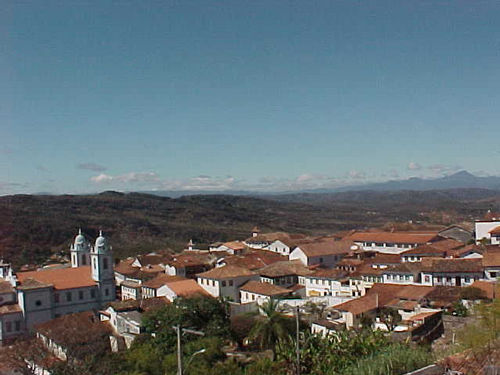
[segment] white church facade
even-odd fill
[[[71,258],[71,267],[63,268],[42,269],[35,271],[14,273],[9,265],[0,264],[4,269],[0,272],[2,289],[6,291],[5,296],[0,302],[0,340],[4,340],[22,333],[36,325],[63,315],[100,308],[108,302],[116,299],[112,249],[108,242],[107,238],[100,233],[93,246],[80,231],[70,248]]]

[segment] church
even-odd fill
[[[80,230],[70,248],[71,267],[44,269],[35,271],[14,273],[9,264],[0,262],[0,340],[2,341],[24,333],[35,325],[68,314],[101,308],[105,304],[116,299],[112,249],[101,230],[93,246]]]

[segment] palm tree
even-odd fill
[[[278,309],[279,301],[271,298],[268,302],[264,303],[260,308],[262,315],[258,317],[256,322],[250,332],[250,338],[258,343],[261,349],[271,349],[275,355],[275,347],[279,340],[287,340],[289,337],[289,331],[288,327],[290,323],[289,319]]]

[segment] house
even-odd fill
[[[407,262],[396,265],[392,265],[382,270],[382,277],[383,283],[399,284],[413,284],[418,283],[421,269],[420,263],[411,262]]]
[[[240,300],[242,304],[252,302],[256,302],[259,306],[271,299],[271,298],[276,299],[282,298],[291,294],[291,290],[275,285],[268,283],[258,281],[254,280],[250,280],[240,287]]]
[[[75,360],[83,361],[88,355],[97,351],[111,351],[109,337],[112,332],[111,327],[106,322],[102,322],[94,313],[89,311],[66,315],[43,323],[35,325],[34,330],[38,339],[41,340],[46,348],[62,361]]]
[[[447,254],[446,250],[439,249],[431,245],[425,244],[403,252],[401,254],[401,262],[421,262],[422,258],[428,257],[445,258]]]
[[[230,242],[226,242],[222,244],[221,244],[217,247],[211,249],[211,251],[223,251],[229,253],[227,254],[235,255],[243,253],[247,247],[243,242],[237,241],[232,241]]]
[[[483,267],[481,259],[453,259],[447,258],[443,259],[437,258],[423,258],[421,264],[421,272],[420,281],[422,285],[427,285],[434,286],[438,285],[449,286],[470,286],[473,282],[482,278],[483,274]]]
[[[345,330],[345,325],[333,321],[328,319],[321,319],[312,322],[311,327],[311,333],[320,335],[325,337],[328,336],[333,335],[337,332]]]
[[[339,261],[348,253],[357,248],[351,241],[336,241],[330,240],[328,241],[320,241],[300,244],[290,253],[289,258],[291,260],[300,260],[305,266],[320,265],[327,267],[334,267],[338,261]]]
[[[448,255],[453,258],[472,259],[482,258],[483,256],[484,249],[483,245],[471,244],[458,249],[450,250],[448,251]]]
[[[246,268],[250,270],[257,270],[274,263],[288,260],[288,258],[279,254],[263,250],[258,250],[253,249],[245,251],[243,254],[237,255],[230,255],[219,258],[217,261],[216,267],[227,265],[234,265]]]
[[[280,241],[283,245],[283,247],[277,243],[272,251],[280,253],[279,249],[287,248],[286,242],[291,241],[305,240],[307,236],[303,234],[293,234],[282,232],[277,232],[267,233],[263,234],[254,232],[251,237],[246,239],[244,242],[247,246],[253,249],[264,249],[268,250],[268,248],[273,242]],[[283,251],[280,252],[283,253]]]
[[[186,252],[175,255],[171,260],[166,262],[165,271],[168,275],[175,276],[180,276],[188,278],[195,278],[197,273],[203,272],[214,267],[217,260],[217,257],[211,254],[205,253]]]
[[[167,274],[163,273],[158,275],[154,278],[142,283],[141,290],[142,298],[150,298],[159,297],[158,290],[162,287],[169,282],[182,280],[186,280],[186,278],[179,276],[171,276]]]
[[[319,268],[309,275],[305,277],[306,296],[310,297],[323,296],[354,297],[363,296],[365,293],[365,284],[360,280],[347,278],[347,272],[337,269],[327,269]]]
[[[0,301],[0,318],[2,325],[0,332],[0,340],[20,334],[36,325],[66,314],[96,309],[106,303],[115,299],[115,287],[112,250],[106,238],[100,233],[93,247],[80,230],[70,248],[71,267],[54,267],[32,271],[14,273],[11,268],[2,270],[2,274],[6,276],[1,280],[0,297],[4,300]]]
[[[500,214],[498,214],[488,211],[484,218],[480,220],[475,221],[475,239],[476,243],[480,243],[481,241],[485,241],[489,242],[492,240],[490,231],[494,231],[495,238],[497,237],[495,229],[500,227]]]
[[[313,272],[303,265],[300,260],[286,260],[272,263],[256,271],[260,276],[260,280],[263,282],[269,283],[287,288],[299,283],[299,278],[310,274]]]
[[[197,281],[200,286],[211,295],[214,297],[218,297],[227,298],[238,303],[240,297],[239,288],[249,280],[259,280],[259,275],[253,271],[234,265],[226,265],[226,266],[214,268],[205,272],[197,274]]]
[[[500,245],[500,225],[489,231],[489,233],[492,246],[493,245]]]
[[[355,244],[359,245],[362,249],[384,253],[395,254],[399,254],[415,247],[431,243],[441,239],[437,232],[412,232],[356,232],[349,237]]]
[[[157,290],[157,297],[165,297],[169,302],[173,302],[175,299],[180,297],[187,298],[195,296],[210,296],[210,294],[203,289],[195,280],[191,279],[186,279],[184,280],[174,280],[167,282]]]
[[[490,247],[491,248],[483,253],[482,264],[484,268],[484,276],[486,280],[497,280],[500,276],[500,247],[496,246],[499,248],[494,250]]]
[[[438,235],[443,238],[450,239],[457,241],[464,244],[468,243],[473,237],[472,231],[467,229],[462,226],[458,225],[452,225],[448,227],[439,231]]]

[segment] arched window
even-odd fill
[[[108,269],[108,260],[107,258],[103,258],[103,269]]]

